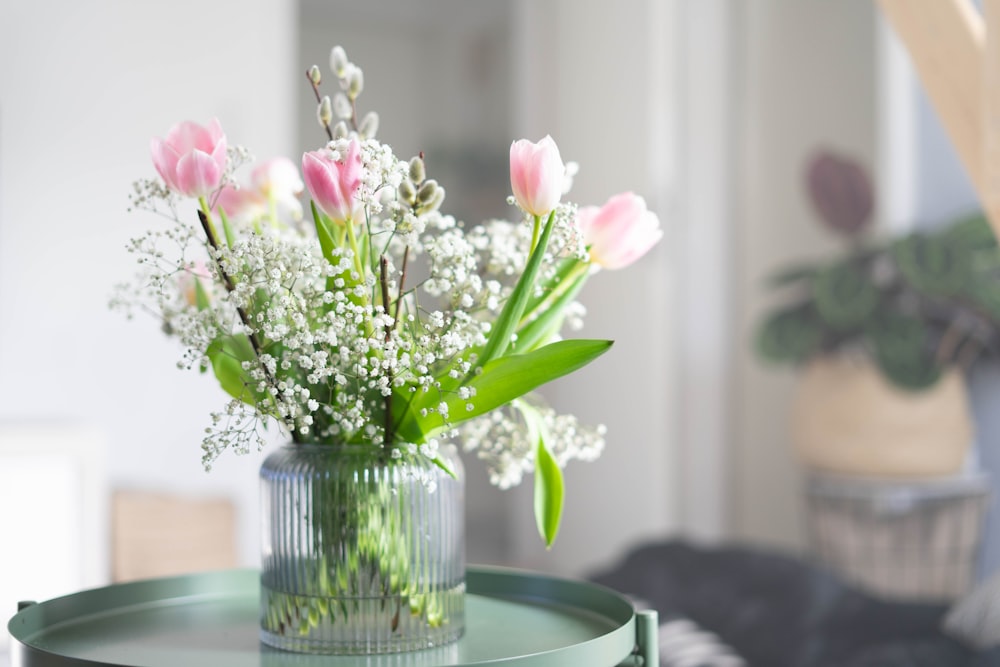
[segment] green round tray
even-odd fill
[[[656,667],[655,616],[638,615],[626,598],[608,589],[590,584],[504,569],[470,568],[467,574],[466,628],[464,636],[454,644],[424,651],[373,657],[321,656],[288,653],[265,646],[258,639],[259,572],[248,570],[227,571],[134,582],[91,590],[24,607],[9,621],[13,667],[124,665],[132,667],[272,667],[324,665],[330,667],[421,667],[491,665],[526,667],[610,667],[632,659],[638,637],[644,665]]]

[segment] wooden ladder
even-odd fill
[[[983,0],[983,12],[979,11],[971,0],[875,0],[908,50],[923,84],[975,188],[982,206],[996,234],[1000,238],[1000,0]]]

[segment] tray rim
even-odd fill
[[[11,640],[12,664],[25,667],[85,666],[90,667],[128,667],[118,663],[93,661],[48,649],[35,643],[36,638],[61,626],[121,613],[125,610],[170,604],[182,604],[234,596],[247,585],[247,580],[259,581],[260,570],[241,568],[139,580],[88,589],[29,605],[18,611],[6,624]],[[492,660],[469,663],[445,662],[442,667],[460,667],[486,665],[508,665],[512,667],[586,667],[590,665],[605,667],[622,662],[635,652],[637,611],[625,595],[599,584],[500,566],[467,566],[466,586],[469,594],[533,605],[568,608],[602,618],[616,627],[582,642],[531,654],[516,654]]]

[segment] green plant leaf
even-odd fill
[[[311,201],[310,204],[317,236],[323,256],[329,263],[334,264],[334,250],[338,247],[331,230],[328,221],[325,216],[319,212],[314,202]]]
[[[545,443],[546,435],[540,419],[537,414],[529,419],[535,422],[534,431],[537,437],[534,482],[534,509],[537,528],[548,549],[551,547],[555,540],[559,530],[564,502],[564,480],[561,470]]]
[[[971,279],[971,264],[967,251],[961,244],[946,236],[933,236],[916,233],[903,238],[895,243],[892,248],[892,257],[905,281],[915,290],[932,297],[950,297],[962,292]]]
[[[878,308],[881,294],[873,282],[865,264],[851,259],[829,266],[818,273],[812,285],[815,308],[824,321],[830,328],[843,332],[861,327],[869,316]]]
[[[488,363],[465,385],[475,391],[475,396],[468,400],[460,398],[456,393],[440,394],[435,391],[419,391],[411,404],[402,409],[402,416],[397,425],[397,434],[407,442],[420,442],[456,424],[500,407],[550,381],[579,369],[606,352],[612,345],[613,341],[601,340],[572,339],[553,343],[524,354],[504,356]],[[429,411],[443,402],[447,405],[449,418],[445,422],[439,414]],[[406,386],[397,390],[404,406],[411,395]],[[471,411],[466,405],[472,405]]]
[[[823,349],[824,333],[821,320],[810,305],[806,304],[797,306],[771,314],[758,329],[755,340],[756,352],[765,360],[777,363],[801,363]]]
[[[813,280],[819,272],[819,268],[808,265],[797,265],[782,270],[772,275],[767,279],[767,283],[772,287],[779,287],[798,282],[804,282]]]
[[[502,311],[495,322],[489,338],[479,358],[480,364],[484,364],[504,354],[510,344],[511,338],[520,322],[526,306],[534,290],[534,286],[554,224],[555,210],[549,216],[537,246],[529,258],[524,269]]]
[[[522,320],[533,318],[538,310],[545,305],[546,300],[550,298],[551,293],[559,289],[570,277],[580,264],[589,266],[589,262],[574,258],[562,259],[557,263],[555,272],[547,279],[540,282],[537,287],[530,295],[524,312],[522,316]]]
[[[235,242],[235,235],[224,209],[220,206],[218,210],[222,224],[225,238],[228,247],[231,249]]]
[[[207,354],[212,364],[213,371],[223,389],[232,397],[250,405],[263,405],[265,400],[264,395],[253,388],[254,384],[242,367],[243,361],[251,361],[256,363],[256,356],[248,338],[243,335],[215,339],[208,347]]]
[[[585,273],[580,276],[541,314],[535,319],[524,326],[518,331],[515,347],[520,352],[529,351],[544,343],[561,328],[565,315],[565,309],[575,298],[587,280],[588,275]]]

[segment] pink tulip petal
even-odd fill
[[[565,175],[565,167],[559,154],[558,148],[549,135],[536,144],[524,139],[513,142],[510,151],[510,170],[512,191],[516,200],[521,208],[532,215],[545,216],[557,206],[562,194],[562,188]]]
[[[191,197],[206,197],[221,183],[222,171],[211,155],[199,150],[194,150],[181,157],[177,165],[177,186],[181,193]]]
[[[315,204],[334,221],[345,221],[355,216],[355,209],[358,204],[355,197],[357,191],[361,184],[362,166],[360,155],[360,146],[356,141],[352,141],[342,161],[334,161],[328,152],[322,151],[307,152],[303,155],[302,164],[303,178]]]
[[[627,192],[611,197],[599,210],[589,206],[578,212],[577,222],[589,248],[592,262],[605,268],[612,269],[622,268],[634,262],[651,249],[662,237],[659,220],[655,213],[648,211],[644,200],[633,193]]]
[[[206,128],[190,121],[181,122],[171,128],[165,139],[154,138],[151,142],[151,155],[157,171],[171,190],[187,196],[205,196],[218,187],[226,166],[226,139],[217,120],[213,119]],[[204,164],[206,160],[212,162],[211,166]]]
[[[159,138],[154,137],[151,141],[150,147],[152,160],[157,171],[169,188],[176,189],[176,182],[175,175],[177,163],[180,157],[172,147]]]

